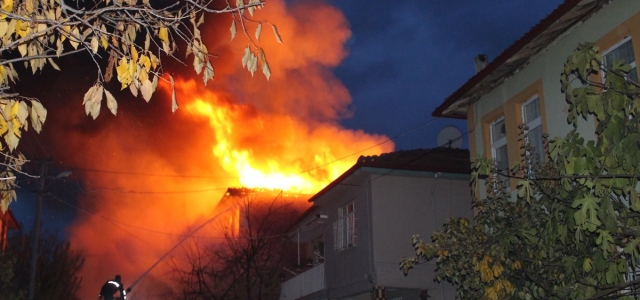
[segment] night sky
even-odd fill
[[[350,91],[353,98],[353,117],[342,122],[346,127],[363,129],[367,132],[379,133],[394,137],[433,120],[431,112],[476,73],[472,59],[479,54],[486,54],[493,59],[563,2],[559,0],[532,1],[526,0],[502,1],[498,0],[472,1],[425,1],[415,0],[393,1],[376,0],[336,1],[331,2],[343,11],[351,25],[352,37],[347,43],[350,54],[335,71]],[[441,119],[395,139],[397,150],[435,147],[439,131],[450,124],[466,132],[466,122],[447,119]],[[468,147],[468,142],[465,138],[464,148]]]

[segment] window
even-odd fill
[[[614,61],[621,60],[630,65],[631,69],[628,74],[628,78],[638,83],[638,77],[636,69],[636,63],[634,55],[634,51],[632,43],[631,37],[629,36],[618,43],[603,53],[603,63],[608,69],[612,66]]]
[[[537,95],[522,104],[522,112],[523,124],[528,127],[527,134],[526,143],[533,147],[533,153],[526,153],[532,157],[537,157],[538,162],[544,162],[544,157],[542,125],[539,98]]]
[[[338,219],[334,223],[334,249],[338,251],[346,249],[355,246],[356,238],[356,228],[354,202],[352,202],[345,206],[338,209]]]
[[[498,169],[506,174],[509,168],[508,160],[507,137],[506,135],[505,120],[503,116],[495,121],[490,125],[491,142],[492,158],[496,160]],[[498,176],[505,184],[505,186],[509,187],[509,181],[507,177],[503,175]]]

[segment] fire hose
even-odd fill
[[[192,231],[192,232],[185,236],[168,251],[161,257],[149,268],[132,283],[127,289],[127,294],[135,288],[149,273],[151,271],[163,260],[180,245],[194,234],[217,218],[218,217],[232,208],[232,206],[220,212],[215,214],[209,219],[201,225]]]

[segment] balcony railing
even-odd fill
[[[293,300],[321,290],[325,288],[324,268],[324,264],[320,264],[282,283],[281,288],[280,300]]]

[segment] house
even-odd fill
[[[18,229],[19,227],[18,223],[14,215],[10,209],[8,209],[4,212],[0,211],[0,250],[4,250],[6,248],[7,244],[8,231],[14,229]]]
[[[567,0],[492,61],[486,64],[480,59],[476,60],[476,74],[450,96],[433,112],[434,116],[467,120],[469,132],[469,150],[472,158],[484,156],[495,159],[502,169],[513,167],[520,159],[519,155],[522,142],[518,140],[521,124],[528,125],[528,140],[537,149],[542,149],[542,133],[548,133],[550,137],[565,136],[572,128],[567,122],[567,104],[561,90],[560,74],[567,58],[580,43],[592,42],[600,48],[605,64],[617,59],[623,59],[633,67],[630,76],[637,78],[636,58],[640,56],[640,0]],[[596,123],[592,118],[578,128],[580,135],[593,140]],[[513,180],[510,186],[516,186]]]
[[[310,206],[307,200],[312,196],[307,194],[287,192],[277,189],[255,188],[243,188],[228,188],[227,190],[216,206],[216,210],[220,215],[220,220],[219,225],[223,226],[222,231],[228,231],[227,233],[234,236],[239,236],[247,233],[250,227],[248,223],[252,217],[260,220],[268,218],[268,214],[278,215],[279,214],[298,214],[302,212]],[[257,234],[257,232],[251,232],[248,234]]]
[[[469,187],[470,172],[469,153],[466,149],[435,148],[393,152],[378,156],[360,157],[356,164],[322,190],[309,199],[313,204],[295,223],[289,231],[291,239],[297,246],[298,265],[286,269],[280,300],[305,299],[417,299],[454,299],[455,289],[451,284],[434,282],[435,262],[418,265],[409,276],[404,276],[398,265],[402,258],[413,254],[414,250],[411,244],[412,235],[419,234],[428,240],[433,231],[440,229],[449,217],[473,217]]]

